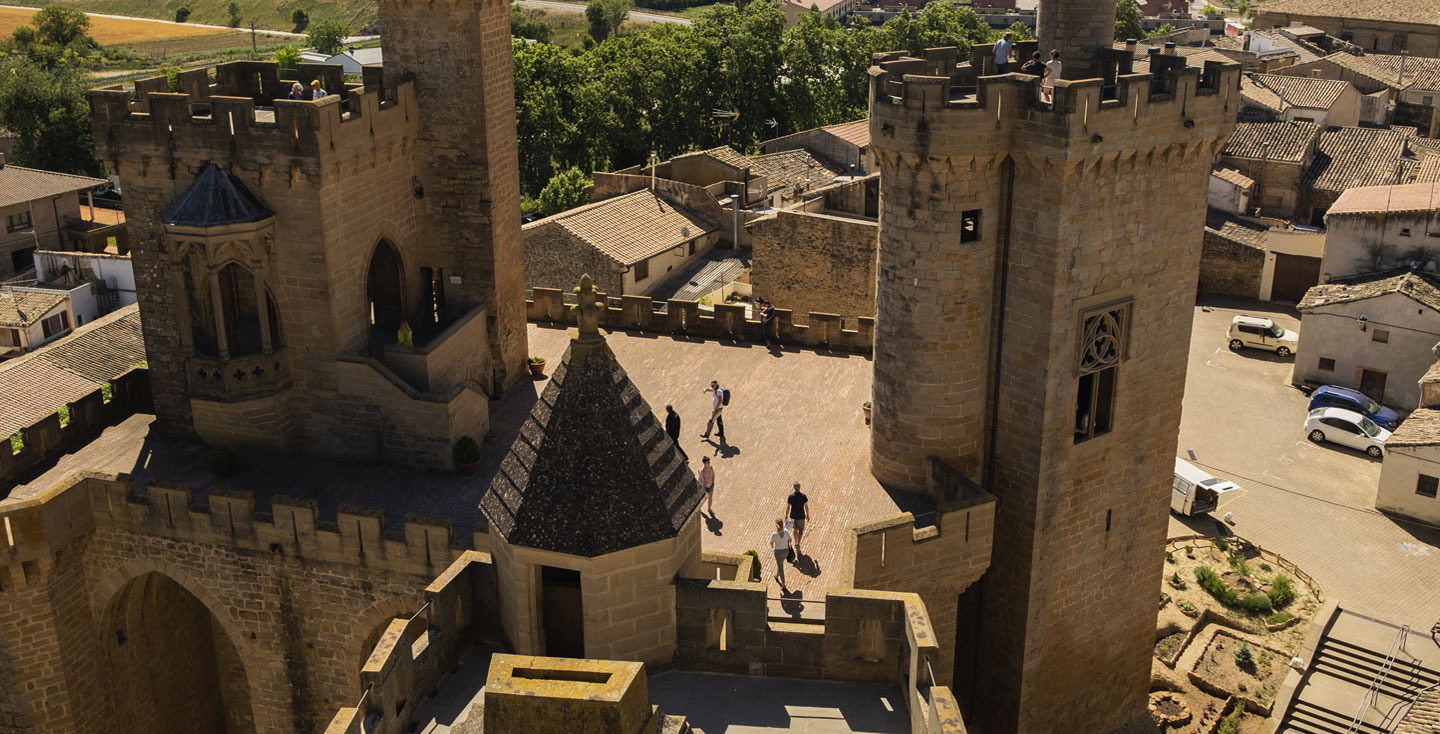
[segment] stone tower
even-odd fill
[[[504,0],[450,0],[440,3],[412,0],[380,0],[378,10],[384,41],[384,68],[388,86],[413,78],[421,112],[415,150],[418,184],[425,191],[418,228],[422,240],[448,252],[454,270],[445,287],[453,294],[485,305],[489,318],[490,347],[501,389],[507,389],[528,373],[524,365],[527,356],[523,257],[520,228],[520,196],[509,4]]]
[[[510,45],[504,4],[467,3],[418,8],[387,0],[380,8],[395,30],[386,36],[386,68],[365,68],[363,83],[347,83],[337,65],[300,64],[297,81],[318,80],[330,94],[318,100],[286,100],[291,84],[274,63],[243,61],[183,73],[176,94],[163,77],[138,81],[134,93],[118,87],[91,91],[92,126],[99,153],[122,179],[145,335],[160,426],[195,433],[211,445],[378,458],[388,462],[443,469],[451,467],[451,447],[460,436],[483,437],[489,428],[489,403],[523,375],[526,350]]]
[[[955,49],[932,49],[921,59],[879,54],[871,71],[871,134],[882,178],[874,371],[872,471],[886,486],[923,491],[928,457],[939,457],[997,496],[992,564],[983,578],[960,595],[957,639],[940,642],[956,652],[954,687],[970,718],[987,732],[1109,731],[1145,712],[1169,493],[1186,367],[1205,204],[1199,192],[1213,157],[1234,126],[1240,67],[1213,61],[1192,69],[1178,56],[1152,56],[1152,74],[1133,74],[1129,55],[1108,50],[1114,3],[1044,2],[1043,32],[1061,25],[1076,37],[1046,39],[1072,54],[1099,48],[1090,58],[1066,64],[1096,70],[1100,78],[1058,82],[1052,102],[1038,102],[1037,79],[1017,74],[976,78],[974,64],[956,64]]]

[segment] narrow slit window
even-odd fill
[[[962,219],[961,242],[975,242],[980,240],[980,228],[981,210],[968,210],[963,212]]]

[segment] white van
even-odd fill
[[[1223,495],[1240,489],[1234,483],[1216,478],[1210,475],[1186,461],[1177,457],[1175,461],[1174,479],[1171,503],[1171,510],[1181,515],[1192,516],[1208,513],[1216,509]]]

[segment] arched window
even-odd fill
[[[403,267],[400,255],[391,243],[382,239],[377,245],[370,260],[367,281],[367,295],[370,324],[382,332],[394,332],[404,318],[404,306],[402,273]]]

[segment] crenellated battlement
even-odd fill
[[[1065,157],[1088,156],[1176,140],[1176,128],[1196,129],[1185,137],[1204,138],[1234,122],[1241,65],[1207,60],[1203,68],[1185,65],[1185,58],[1156,52],[1151,58],[1152,73],[1130,73],[1133,59],[1123,51],[1101,57],[1108,65],[1102,78],[1057,81],[1051,102],[1041,100],[1041,78],[1020,72],[980,77],[972,63],[960,63],[955,48],[928,49],[920,59],[898,53],[876,54],[871,71],[871,137],[877,149],[919,155],[995,155],[1024,140],[1043,148],[1046,155]]]
[[[237,158],[281,156],[319,161],[334,157],[345,158],[368,152],[383,143],[414,137],[418,122],[413,83],[406,81],[386,90],[380,66],[366,67],[363,84],[344,84],[341,66],[329,64],[299,64],[298,79],[317,79],[331,94],[317,101],[286,100],[293,80],[282,78],[275,62],[237,61],[206,69],[181,72],[179,79],[180,92],[172,92],[165,76],[136,81],[133,91],[116,85],[89,91],[92,127],[99,154],[106,159],[135,155],[165,156],[224,153]]]
[[[221,546],[250,551],[406,573],[433,574],[471,549],[488,550],[490,536],[478,528],[472,537],[455,537],[448,519],[407,515],[400,533],[386,532],[384,514],[377,509],[341,506],[333,517],[323,518],[315,500],[274,495],[269,513],[258,512],[253,492],[210,489],[207,503],[195,503],[191,486],[167,481],[151,481],[138,493],[128,474],[80,473],[32,498],[0,505],[0,566],[52,556],[77,537],[94,529],[119,528],[133,533]]]

